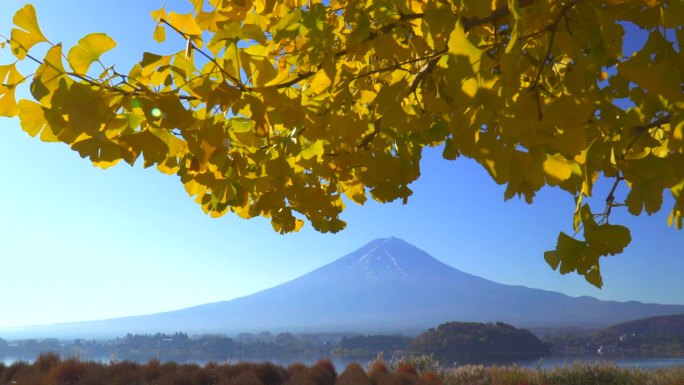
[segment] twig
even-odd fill
[[[603,214],[607,223],[612,208],[614,204],[615,197],[614,194],[618,185],[621,181],[625,178],[618,173],[616,177],[612,187],[606,199],[606,207]]]
[[[543,70],[545,66],[551,59],[551,55],[555,38],[555,35],[559,24],[569,10],[581,2],[583,0],[573,0],[562,7],[559,13],[556,18],[550,25],[546,27],[546,30],[550,32],[548,45],[546,53],[539,67],[532,85],[531,87],[536,87],[539,83],[541,76]]]
[[[212,62],[226,77],[232,81],[239,91],[245,91],[246,89],[244,85],[241,81],[231,74],[224,69],[216,60],[216,59],[197,47],[192,41],[193,36],[185,33],[172,25],[165,19],[162,18],[158,21],[170,27],[176,32],[185,38],[188,42],[188,46],[187,50],[193,50],[197,52],[208,60]]]
[[[542,121],[543,117],[538,88],[543,70],[548,63],[551,62],[551,56],[556,33],[558,26],[565,16],[567,12],[583,0],[573,0],[563,6],[553,22],[546,27],[545,30],[550,32],[547,50],[539,66],[534,79],[529,88],[534,92],[536,98],[538,113],[538,119]]]
[[[379,127],[381,119],[376,120],[378,121],[373,122],[373,131],[365,136],[362,140],[358,147],[364,150],[367,150],[370,144],[380,131]]]
[[[397,69],[405,65],[414,63],[426,60],[433,60],[437,59],[442,56],[446,51],[424,57],[411,59],[406,61],[389,66],[366,72],[355,76],[347,80],[350,82],[366,76],[369,76],[374,74],[392,70]],[[416,75],[417,76],[421,74],[422,68]]]
[[[626,157],[642,134],[653,128],[659,127],[670,122],[670,113],[650,123],[633,127],[631,131],[635,134],[621,155],[619,162],[624,161]],[[604,212],[605,217],[607,221],[613,207],[624,206],[624,204],[615,204],[615,191],[621,181],[626,180],[619,172],[606,199],[606,206]]]
[[[670,122],[670,116],[672,115],[668,114],[648,124],[636,126],[632,128],[633,137],[623,152],[621,156],[620,160],[624,160],[627,155],[632,148],[643,133],[648,131],[654,128],[659,127]]]
[[[266,86],[250,87],[245,87],[245,91],[254,91],[258,92],[263,91],[274,89],[278,89],[287,88],[298,83],[303,80],[304,80],[317,73],[318,70],[314,71],[308,71],[297,76],[285,82]]]
[[[510,10],[506,5],[492,12],[490,16],[483,18],[466,18],[461,21],[465,32],[478,26],[490,23],[496,23],[497,21],[510,15]],[[412,14],[402,14],[397,22],[388,24],[376,31],[372,31],[361,43],[367,43],[381,36],[390,32],[395,28],[405,22],[418,19],[423,18],[425,14],[419,13]],[[245,88],[245,90],[252,91],[259,91],[271,89],[279,89],[289,87],[314,75],[318,71],[310,71],[300,75],[289,81],[266,87]],[[524,8],[533,4],[539,0],[520,0],[519,7]],[[346,48],[336,52],[332,56],[333,60],[342,57],[348,53]],[[445,52],[441,52],[435,55],[441,55]],[[578,2],[582,0],[574,0]]]

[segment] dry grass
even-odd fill
[[[446,385],[684,385],[684,367],[654,369],[622,368],[608,364],[599,364],[593,365],[578,363],[571,366],[548,369],[537,369],[497,366],[488,367],[475,365],[462,366],[441,372],[442,381]]]

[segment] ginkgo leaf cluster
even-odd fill
[[[407,201],[412,193],[410,184],[420,176],[421,151],[428,146],[442,146],[445,159],[469,158],[479,163],[498,184],[506,185],[505,200],[518,196],[530,203],[543,186],[556,186],[575,198],[574,235],[560,234],[556,249],[545,254],[547,262],[562,273],[576,272],[598,287],[602,285],[599,257],[622,252],[631,239],[628,228],[608,223],[612,210],[624,207],[633,215],[661,211],[665,192],[675,197],[669,224],[681,229],[684,205],[684,54],[682,49],[684,6],[680,0],[308,0],[192,0],[193,10],[184,14],[163,8],[150,15],[157,24],[150,37],[159,42],[174,34],[186,41],[174,54],[143,53],[141,61],[124,74],[99,59],[117,43],[104,33],[89,34],[68,50],[48,39],[41,31],[35,9],[27,4],[14,15],[14,27],[5,42],[16,61],[0,66],[0,116],[19,117],[23,129],[31,136],[64,143],[99,167],[140,161],[166,174],[175,174],[205,212],[215,217],[231,212],[243,218],[267,216],[278,233],[298,231],[307,219],[318,232],[338,232],[346,226],[340,217],[346,202],[364,203],[369,196],[380,202]],[[604,207],[591,210],[585,198],[591,197],[598,177],[615,181]],[[623,52],[626,25],[641,29],[648,37],[646,44],[631,56]],[[16,67],[21,60],[35,62],[35,73],[23,75]],[[16,101],[16,87],[28,87],[33,99]],[[47,53],[39,58],[32,54],[34,45],[46,45]],[[628,188],[626,197],[614,196],[619,183]]]

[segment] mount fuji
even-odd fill
[[[206,333],[236,334],[242,332],[322,332],[415,333],[448,321],[506,322],[521,327],[599,327],[646,317],[684,313],[684,305],[647,304],[633,301],[629,302],[602,301],[591,297],[572,297],[555,292],[497,283],[460,271],[441,262],[414,246],[400,239],[391,237],[372,241],[359,249],[329,264],[284,284],[240,298],[163,313],[98,321],[32,327],[14,331],[0,330],[0,337],[19,335],[35,337],[44,336],[100,337],[119,336],[128,333],[184,332],[193,334]]]

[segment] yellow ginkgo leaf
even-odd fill
[[[601,256],[618,254],[622,252],[627,245],[631,242],[631,235],[629,229],[620,225],[612,225],[607,223],[601,224],[597,224],[594,219],[593,214],[590,210],[588,204],[584,204],[580,210],[584,231],[584,236],[586,241],[591,249]]]
[[[153,36],[154,40],[160,43],[166,40],[166,32],[164,27],[160,24],[158,24],[155,28],[155,30]]]
[[[43,130],[47,123],[43,111],[42,106],[38,103],[25,99],[19,101],[19,109],[20,107],[19,115],[21,127],[25,132],[34,137]]]
[[[18,28],[12,29],[10,43],[13,55],[21,60],[25,58],[27,53],[35,44],[48,41],[43,34],[39,27],[34,7],[30,4],[27,4],[14,15],[13,22]]]
[[[103,33],[92,33],[79,40],[79,44],[71,48],[68,54],[68,60],[72,69],[77,73],[81,74],[85,74],[93,62],[98,61],[101,55],[115,47],[117,43],[111,38]]]
[[[328,76],[325,71],[319,71],[312,79],[310,84],[310,88],[315,94],[319,94],[323,92],[327,89],[332,85],[332,80]]]
[[[11,63],[13,64],[0,65],[0,83],[7,85],[17,85],[23,81],[23,76],[17,71],[15,63]]]
[[[200,36],[202,32],[201,28],[198,25],[192,13],[182,14],[171,12],[169,15],[169,23],[175,28],[183,33],[187,35],[194,36]]]
[[[456,24],[449,38],[448,45],[448,52],[453,55],[460,56],[466,56],[468,59],[475,72],[479,71],[479,64],[483,51],[471,43],[467,36],[463,26],[459,20]]]
[[[543,163],[543,168],[547,181],[551,185],[556,185],[568,179],[572,174],[572,167],[566,158],[559,154],[548,155]]]
[[[162,19],[166,19],[168,16],[164,8],[162,8],[160,9],[151,11],[151,15],[154,20],[158,22]]]
[[[59,43],[48,50],[41,65],[37,69],[32,82],[30,90],[34,98],[48,108],[51,103],[51,96],[59,86],[60,80],[64,80],[66,71],[63,66],[62,61],[62,46]]]
[[[638,85],[652,95],[660,95],[670,101],[679,101],[683,100],[681,85],[682,75],[678,64],[677,54],[670,42],[657,30],[650,33],[647,42],[641,50],[632,55],[629,60],[622,62],[618,65],[618,75]]]
[[[511,38],[507,45],[506,44],[505,53],[509,53],[515,45],[519,36],[521,33],[523,19],[521,14],[519,2],[515,0],[508,0],[508,6],[512,16],[514,20],[513,25],[513,29],[511,33]]]
[[[8,117],[12,117],[16,116],[18,112],[17,105],[15,97],[15,91],[16,87],[14,85],[10,86],[6,86],[0,83],[0,116]]]
[[[302,157],[307,160],[316,157],[320,162],[320,160],[324,153],[324,146],[322,140],[317,140],[304,148],[301,153]]]

